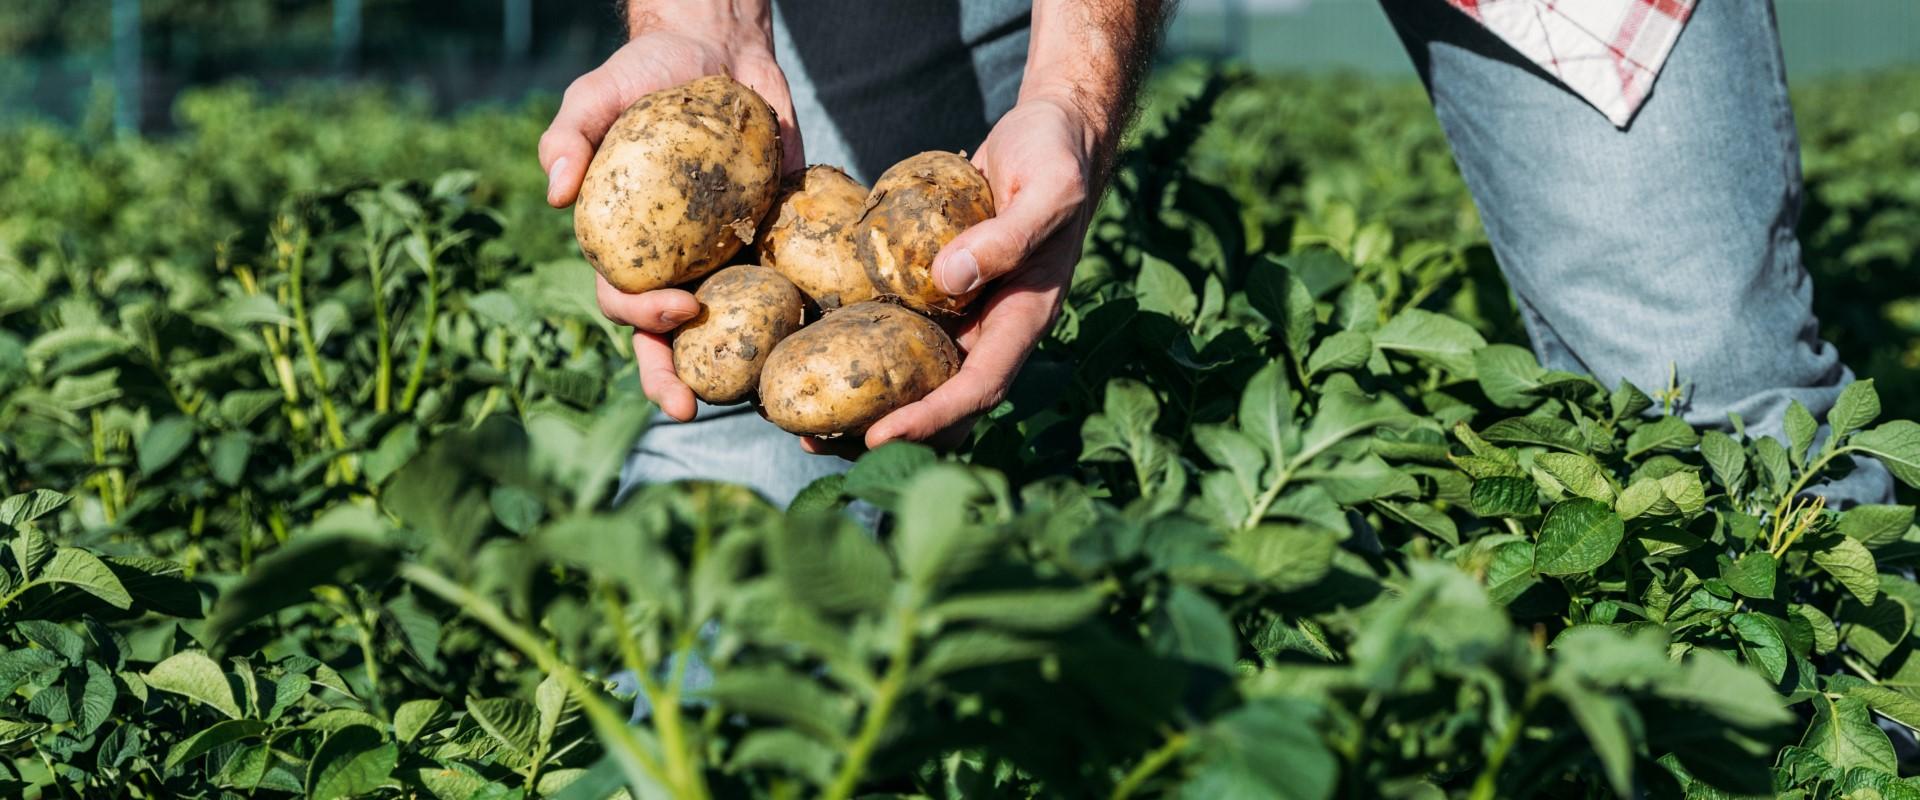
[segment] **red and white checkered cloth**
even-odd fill
[[[1555,76],[1618,126],[1624,127],[1642,104],[1697,0],[1447,0],[1450,4],[1472,17],[1532,61]]]

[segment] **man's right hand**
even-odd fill
[[[632,0],[630,27],[633,37],[601,66],[575,80],[565,91],[561,107],[539,142],[539,160],[549,179],[547,201],[556,208],[569,207],[575,200],[596,147],[622,111],[644,95],[707,75],[726,74],[755,90],[771,105],[779,119],[784,173],[806,166],[788,85],[773,56],[770,8],[765,2],[714,3],[697,0]],[[633,343],[644,393],[672,418],[683,421],[694,418],[695,397],[674,371],[668,334],[699,312],[699,304],[687,290],[665,289],[636,294],[622,293],[597,275],[597,300],[608,319],[635,328]]]

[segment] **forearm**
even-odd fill
[[[1084,122],[1085,153],[1097,163],[1101,178],[1135,110],[1139,89],[1175,0],[1035,0],[1027,65],[1020,95],[1022,100],[1043,99],[1068,103]]]
[[[753,44],[770,46],[772,38],[771,21],[771,0],[622,0],[622,16],[627,25],[630,38],[649,32],[662,30],[711,32],[724,31],[756,39]]]

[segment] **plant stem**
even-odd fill
[[[421,266],[427,277],[424,320],[421,344],[415,356],[399,406],[401,411],[411,411],[418,397],[434,342],[435,330],[437,326],[438,296],[437,270],[434,251],[423,232],[416,231],[415,235],[422,239],[424,260]]]
[[[1506,759],[1515,747],[1526,725],[1526,718],[1544,694],[1542,685],[1536,684],[1529,688],[1524,701],[1507,730],[1503,732],[1493,751],[1489,756],[1485,766],[1475,782],[1469,800],[1497,800],[1498,775]]]
[[[556,676],[580,704],[584,714],[615,756],[643,773],[648,779],[672,789],[656,759],[633,734],[625,718],[594,692],[571,666],[565,663],[532,632],[512,621],[498,605],[426,567],[416,564],[402,564],[398,570],[401,578],[455,605],[536,662],[542,669]],[[690,796],[704,798],[706,794],[703,782],[693,787],[681,787],[680,796],[689,796],[683,789],[692,788],[698,793]]]
[[[387,413],[391,407],[391,349],[389,323],[384,296],[384,275],[385,261],[382,248],[375,245],[369,233],[369,242],[365,249],[372,282],[372,302],[376,325],[376,339],[377,369],[375,377],[375,413]]]
[[[1176,758],[1187,747],[1189,740],[1188,735],[1180,731],[1169,735],[1164,743],[1146,756],[1131,770],[1123,778],[1110,795],[1111,800],[1124,800],[1129,797],[1157,773]]]
[[[847,800],[852,797],[890,717],[893,708],[905,690],[913,653],[914,635],[917,614],[912,606],[901,611],[899,636],[885,675],[875,689],[875,698],[855,739],[849,747],[841,769],[822,796],[823,800]]]
[[[294,316],[295,331],[315,387],[315,394],[320,405],[328,436],[334,448],[345,451],[348,446],[337,410],[330,396],[328,381],[319,359],[304,300],[303,277],[307,245],[307,235],[303,229],[296,241],[281,240],[278,244],[280,257],[287,262],[290,279],[290,303]],[[350,457],[343,452],[338,457],[338,467],[344,479],[349,482],[356,480],[356,471]]]

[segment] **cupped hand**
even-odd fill
[[[1024,98],[997,123],[972,159],[992,186],[997,216],[965,231],[943,247],[934,264],[935,283],[951,295],[986,286],[982,296],[956,330],[965,357],[958,373],[924,398],[894,411],[868,428],[864,444],[871,448],[899,438],[948,446],[962,440],[975,420],[1001,403],[1026,358],[1057,317],[1080,254],[1098,192],[1102,134],[1070,99],[1039,96]]]
[[[547,202],[558,209],[574,203],[595,149],[619,115],[641,96],[707,75],[726,74],[755,90],[770,104],[779,119],[784,172],[804,167],[803,151],[787,80],[773,58],[770,33],[763,20],[726,19],[676,27],[662,24],[640,31],[599,67],[575,80],[565,91],[559,111],[539,141],[539,160],[549,179]],[[692,392],[674,373],[668,333],[697,314],[700,306],[688,292],[674,288],[627,295],[597,277],[597,299],[603,313],[614,322],[634,327],[634,349],[644,393],[671,417],[683,421],[693,418],[696,408]]]

